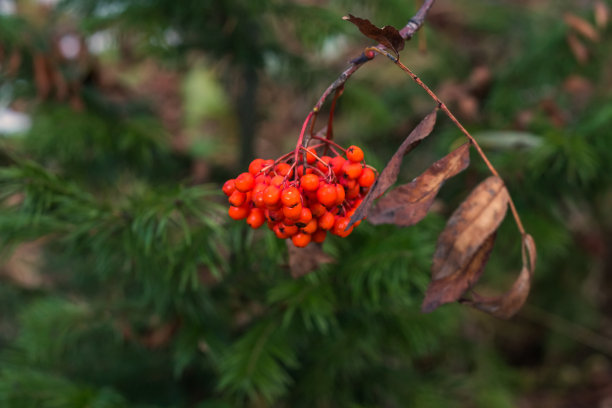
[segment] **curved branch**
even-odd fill
[[[323,104],[329,96],[331,94],[343,86],[350,77],[355,72],[365,63],[375,58],[376,54],[364,52],[361,55],[351,61],[351,65],[346,69],[340,75],[323,93],[311,111],[316,114],[321,108]],[[419,30],[423,24],[426,16],[433,4],[435,0],[425,0],[417,12],[399,32],[402,37],[407,40],[413,36],[415,32]],[[379,44],[375,47],[382,49],[382,45]]]

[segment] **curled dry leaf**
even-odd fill
[[[461,269],[450,275],[443,278],[432,281],[428,287],[422,306],[422,311],[427,314],[443,304],[453,302],[459,299],[463,293],[475,285],[481,276],[494,245],[496,235],[495,231],[486,239],[466,265]]]
[[[335,262],[334,258],[327,254],[316,243],[311,243],[304,248],[298,248],[288,242],[289,264],[292,277],[296,279],[309,273],[318,268],[320,265]]]
[[[390,187],[396,182],[404,155],[411,151],[418,143],[429,135],[433,130],[436,120],[437,109],[429,114],[417,125],[400,146],[389,161],[364,199],[351,218],[348,228],[358,221],[366,217],[375,199],[382,195]]]
[[[431,312],[440,305],[457,300],[463,292],[476,283],[488,258],[488,254],[493,243],[488,242],[504,218],[508,207],[509,195],[501,179],[495,175],[488,178],[477,186],[453,214],[448,221],[446,227],[439,236],[432,266],[432,281],[429,286],[422,307],[423,312]]]
[[[469,151],[470,145],[466,143],[433,164],[422,174],[410,183],[398,187],[391,191],[379,200],[377,204],[371,211],[369,217],[369,222],[375,225],[384,224],[393,224],[406,227],[417,223],[424,218],[443,183],[469,166]]]
[[[465,300],[464,303],[499,318],[508,319],[517,313],[524,304],[528,296],[530,290],[536,262],[537,254],[535,243],[531,235],[526,234],[523,240],[522,246],[523,252],[523,266],[518,277],[511,287],[505,294],[495,297],[483,297],[474,293],[471,300]]]
[[[586,38],[594,42],[599,41],[599,35],[597,31],[593,26],[593,25],[584,19],[571,13],[564,13],[564,19],[565,23],[574,30]]]
[[[391,49],[397,53],[403,49],[406,42],[397,29],[391,26],[385,26],[381,29],[372,24],[369,20],[360,18],[349,14],[348,16],[344,16],[343,19],[352,23],[357,26],[361,33],[371,39],[375,40],[385,47]]]

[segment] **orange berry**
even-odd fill
[[[327,230],[331,229],[334,225],[335,221],[335,216],[331,213],[326,211],[318,220],[318,227],[323,230]]]
[[[246,222],[251,228],[256,229],[260,227],[264,224],[265,220],[264,214],[262,210],[258,208],[255,208],[251,209],[247,217]]]
[[[252,195],[252,201],[254,205],[258,208],[265,209],[266,207],[264,199],[264,195],[263,191],[257,191],[259,192],[254,192]]]
[[[272,177],[270,181],[270,185],[275,185],[273,186],[281,187],[283,183],[284,179],[284,177],[279,175],[275,175],[277,176]]]
[[[313,233],[317,230],[318,226],[316,219],[311,219],[303,228],[302,226],[302,231],[306,233],[311,234]]]
[[[336,197],[337,195],[336,201],[336,205],[339,205],[343,203],[345,199],[345,190],[343,186],[339,184],[337,184],[335,185],[336,191]]]
[[[234,179],[230,179],[225,182],[222,188],[223,192],[229,197],[235,190],[235,183],[234,185],[235,180]]]
[[[358,179],[362,172],[362,167],[361,163],[356,163],[348,161],[344,163],[343,169],[344,173],[348,179]]]
[[[284,177],[291,177],[290,173],[292,171],[291,167],[292,166],[287,163],[281,162],[282,163],[278,163],[275,167],[275,172],[279,175],[280,175]]]
[[[279,204],[280,199],[281,195],[281,191],[280,188],[274,185],[271,185],[266,187],[263,193],[263,198],[265,205],[269,207],[273,207]]]
[[[242,205],[246,202],[246,194],[239,191],[234,191],[230,196],[228,200],[231,205],[237,207],[241,206]]]
[[[260,184],[262,185],[266,185],[270,184],[271,178],[268,176],[262,173],[261,173],[256,176],[255,177],[255,184],[256,186]]]
[[[318,176],[314,174],[306,174],[300,178],[300,186],[303,190],[308,191],[315,191],[318,189],[319,185],[319,176]]]
[[[245,172],[246,173],[242,173],[236,178],[235,182],[235,186],[238,191],[245,193],[249,191],[253,188],[255,184],[255,180],[253,175]]]
[[[274,232],[279,239],[286,239],[290,236],[285,232],[285,228],[281,225],[283,225],[281,222],[280,224],[276,224],[273,229]]]
[[[234,206],[230,206],[228,211],[228,215],[233,219],[235,220],[239,220],[243,219],[247,217],[249,213],[249,206],[247,205],[243,205],[238,207]]]
[[[248,169],[249,173],[255,176],[256,175],[261,171],[264,166],[265,161],[260,158],[257,158],[250,162]]]
[[[335,205],[337,196],[335,185],[331,184],[322,184],[317,191],[317,198],[320,203],[329,208],[331,206]]]
[[[279,230],[280,230],[289,237],[294,235],[298,233],[299,232],[299,228],[295,225],[289,225],[284,222],[279,224]]]
[[[353,230],[353,226],[352,226],[348,229],[346,229],[350,221],[350,218],[346,217],[337,217],[335,221],[334,226],[332,232],[334,234],[341,237],[347,237],[352,231]]]
[[[310,222],[313,218],[312,214],[310,209],[306,207],[303,207],[301,211],[299,219],[297,221],[298,225],[303,227],[304,226]]]
[[[299,190],[295,187],[288,187],[283,190],[281,194],[281,201],[284,206],[291,207],[301,202],[301,195]]]
[[[317,231],[312,234],[312,241],[317,243],[321,243],[324,242],[325,239],[327,234],[327,231],[320,229],[317,230]]]
[[[371,169],[366,167],[362,170],[361,174],[358,179],[358,182],[360,186],[368,188],[372,186],[374,184],[376,177],[375,172]]]
[[[339,156],[337,156],[332,159],[331,158],[330,164],[332,167],[333,171],[336,175],[337,176],[341,175],[344,164],[346,161],[343,157]]]
[[[346,150],[346,155],[348,160],[354,163],[356,163],[361,162],[364,158],[364,154],[361,148],[353,145]]]
[[[285,206],[282,210],[285,217],[291,220],[295,221],[299,220],[301,215],[302,209],[302,205],[298,203],[292,207]]]
[[[318,202],[314,202],[314,203],[310,205],[310,209],[313,216],[314,217],[318,218],[324,214],[327,210],[322,204]]]
[[[293,244],[297,247],[305,247],[310,243],[311,239],[311,235],[309,234],[299,232],[291,237]]]
[[[312,164],[316,162],[317,161],[315,149],[309,148],[307,150],[306,156],[306,160],[308,164]]]
[[[327,173],[328,169],[328,165],[329,166],[332,159],[331,157],[327,156],[322,156],[316,165],[318,169],[322,171],[323,173]]]
[[[284,219],[284,215],[282,209],[275,210],[269,209],[268,208],[265,212],[266,218],[268,221],[273,222],[273,223],[282,221]]]
[[[352,188],[348,188],[346,191],[346,198],[349,199],[354,199],[360,196],[360,186],[357,184],[355,184]]]

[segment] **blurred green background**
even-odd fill
[[[404,26],[420,5],[418,1],[272,0],[68,0],[62,1],[0,0],[0,237],[2,248],[0,275],[0,406],[14,408],[194,407],[610,407],[612,401],[612,37],[608,0],[436,1],[424,29],[406,45],[400,56],[440,97],[481,143],[507,184],[526,226],[538,245],[538,264],[530,298],[517,317],[504,322],[454,303],[426,315],[420,313],[436,239],[453,209],[488,172],[474,153],[470,168],[444,185],[431,214],[411,229],[363,224],[347,239],[329,238],[322,248],[336,260],[299,279],[290,278],[286,246],[269,231],[254,231],[228,217],[219,185],[244,170],[253,157],[274,158],[294,148],[302,121],[323,91],[364,47],[373,43],[340,17],[349,13],[382,25]],[[429,97],[392,63],[378,57],[351,77],[335,111],[335,137],[338,143],[363,145],[368,162],[380,169],[416,123],[434,106]],[[494,251],[478,290],[497,294],[509,286],[520,269],[520,237],[510,219],[503,222]],[[440,114],[435,132],[405,160],[400,181],[407,182],[463,141],[460,132]]]

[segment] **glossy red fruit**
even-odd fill
[[[249,173],[245,172],[240,174],[235,180],[235,186],[238,191],[245,193],[249,191],[254,187],[255,183],[255,179],[253,175]]]
[[[315,191],[318,189],[320,181],[318,176],[314,174],[306,174],[301,177],[300,182],[300,187],[305,191]]]
[[[248,216],[250,209],[248,205],[244,205],[239,207],[231,206],[230,206],[228,210],[228,214],[232,219],[237,220],[245,219]]]
[[[238,207],[242,205],[246,202],[246,194],[239,191],[234,191],[229,197],[228,202],[233,206]]]
[[[255,176],[261,171],[265,164],[265,160],[264,160],[260,158],[259,158],[252,160],[248,167],[249,173]]]
[[[329,184],[322,184],[317,191],[317,198],[320,203],[327,207],[334,206],[336,202],[337,196],[336,189],[335,185]]]
[[[222,188],[223,192],[229,197],[235,190],[235,188],[234,179],[230,179],[225,182]]]
[[[281,194],[281,201],[284,206],[291,207],[301,202],[301,195],[299,190],[295,187],[288,187],[283,190]]]
[[[260,227],[264,224],[265,220],[265,216],[264,215],[263,210],[262,210],[258,208],[255,208],[251,209],[246,219],[246,222],[251,228],[256,229]]]
[[[367,167],[362,170],[361,174],[358,179],[358,183],[361,187],[365,187],[367,188],[371,187],[374,183],[376,178],[375,172],[371,169]]]
[[[317,243],[321,243],[325,241],[327,235],[327,231],[320,229],[319,229],[313,233],[312,236],[312,241]]]
[[[305,247],[310,243],[311,239],[311,236],[312,235],[300,232],[296,234],[291,237],[293,244],[297,247]]]
[[[356,163],[361,162],[364,158],[364,154],[361,148],[353,145],[346,150],[346,155],[348,160],[354,163]]]

